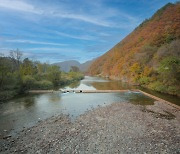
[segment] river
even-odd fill
[[[153,99],[146,96],[141,93],[129,91],[130,92],[112,93],[65,93],[57,92],[53,93],[37,94],[30,94],[19,97],[2,104],[0,104],[0,134],[9,134],[13,135],[20,131],[24,128],[30,127],[36,124],[40,121],[48,118],[54,116],[61,114],[68,114],[73,121],[80,115],[91,109],[110,104],[116,102],[120,103],[123,102],[132,103],[136,105],[153,105],[154,101]],[[114,81],[100,78],[96,77],[90,77],[86,76],[81,82],[74,83],[62,89],[89,90],[108,90],[125,89],[136,88],[119,81]],[[174,103],[178,104],[178,98],[157,93],[156,93],[159,97],[163,97],[174,102]],[[147,92],[152,93],[151,90]]]

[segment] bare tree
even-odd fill
[[[10,52],[10,56],[17,70],[18,69],[19,69],[22,56],[23,55],[21,51],[18,50],[20,49],[15,49],[17,50],[11,50]]]

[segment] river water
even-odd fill
[[[80,115],[91,109],[96,108],[100,106],[104,106],[116,102],[120,103],[124,102],[131,103],[138,105],[154,105],[154,100],[142,94],[143,93],[128,91],[130,92],[112,93],[65,93],[57,92],[53,93],[37,94],[30,94],[19,97],[12,100],[6,103],[0,104],[0,134],[9,133],[13,135],[21,130],[25,127],[30,127],[38,123],[38,121],[46,119],[50,117],[55,116],[61,114],[68,114],[71,118],[73,120]],[[95,77],[90,77],[86,76],[85,79],[80,82],[74,83],[62,89],[89,90],[107,90],[126,89],[130,89],[135,88],[124,83],[117,81],[113,81]]]

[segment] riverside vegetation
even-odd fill
[[[136,85],[140,85],[147,88],[164,93],[180,96],[180,56],[180,1],[175,4],[169,3],[156,12],[151,18],[146,20],[141,24],[130,34],[114,47],[109,51],[94,61],[89,70],[89,74],[94,75],[107,76],[113,79],[117,79],[131,83]]]
[[[72,67],[70,71],[68,73],[62,72],[58,66],[52,65],[45,63],[41,63],[37,61],[33,61],[27,58],[26,58],[22,60],[22,54],[18,49],[10,52],[9,56],[6,57],[2,55],[0,57],[0,101],[4,101],[14,97],[15,96],[24,93],[29,90],[36,90],[40,89],[42,90],[55,89],[61,86],[72,83],[73,82],[81,80],[84,77],[77,67]]]

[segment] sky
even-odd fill
[[[52,63],[70,60],[76,60],[82,63],[102,55],[110,49],[136,28],[138,25],[146,19],[151,17],[157,10],[169,2],[175,2],[178,0],[0,0],[0,54],[8,55],[10,50],[14,50],[18,49],[23,52],[23,56],[37,61]]]

